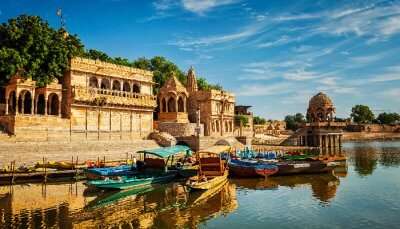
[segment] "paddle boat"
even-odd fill
[[[207,149],[203,150],[196,153],[196,157],[199,164],[198,167],[198,172],[197,176],[190,177],[186,184],[190,189],[191,191],[198,190],[207,190],[226,182],[228,175],[228,168],[226,159],[225,155],[229,155],[230,150],[230,146],[213,146]]]
[[[97,180],[89,181],[88,185],[94,186],[98,188],[105,189],[131,189],[142,188],[147,186],[151,186],[152,184],[168,182],[172,180],[177,176],[178,172],[177,170],[168,170],[168,163],[173,164],[174,158],[182,154],[187,155],[191,152],[189,147],[185,146],[178,145],[176,146],[166,147],[154,149],[139,151],[139,154],[143,155],[144,160],[137,165],[138,173],[132,176],[124,176],[113,178],[109,178],[102,180]]]
[[[276,164],[272,163],[260,162],[255,160],[235,159],[231,159],[228,164],[229,166],[230,174],[239,177],[257,177],[261,176],[263,177],[267,177],[274,174],[278,172],[278,167]]]

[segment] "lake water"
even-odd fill
[[[0,228],[143,228],[268,228],[400,228],[400,141],[388,141],[384,142],[350,142],[345,144],[343,149],[348,158],[347,165],[337,168],[333,174],[278,177],[271,177],[267,179],[232,179],[222,187],[211,194],[187,193],[181,181],[156,187],[150,190],[144,190],[140,193],[124,192],[111,192],[104,193],[88,189],[82,182],[59,184],[39,184],[4,186],[0,187]]]

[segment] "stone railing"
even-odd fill
[[[103,105],[110,104],[108,105],[129,106],[139,106],[144,107],[155,108],[157,105],[156,101],[156,97],[152,95],[147,95],[136,93],[104,89],[90,88],[79,87],[75,86],[73,89],[74,99],[76,101],[87,103],[89,103],[92,105]]]

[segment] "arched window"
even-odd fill
[[[137,84],[133,84],[132,88],[132,92],[135,93],[140,93],[140,86]]]
[[[128,82],[124,82],[123,85],[123,91],[128,92],[132,91],[130,89],[130,84]]]
[[[184,101],[182,97],[179,97],[178,102],[178,112],[185,112],[184,105]]]
[[[216,131],[219,132],[219,126],[220,128],[219,122],[220,121],[216,121]]]
[[[48,100],[48,114],[51,115],[58,115],[59,113],[59,99],[57,94],[53,93],[49,95]]]
[[[45,98],[44,94],[40,94],[37,99],[36,106],[37,106],[36,111],[36,113],[41,115],[45,115],[45,109],[46,105]]]
[[[112,90],[115,90],[120,91],[121,89],[121,85],[119,81],[117,80],[115,80],[113,81]]]
[[[165,98],[162,98],[162,112],[167,112],[167,104]]]
[[[8,100],[9,98],[8,106],[9,106],[8,108],[9,114],[15,114],[16,112],[17,107],[16,106],[16,93],[17,92],[13,91],[9,94],[9,96]]]
[[[96,88],[98,88],[98,81],[96,77],[92,76],[91,78],[90,76],[89,83],[89,87]]]
[[[101,89],[108,89],[109,91],[110,87],[110,81],[107,79],[102,79],[101,84]]]
[[[170,99],[169,97],[168,104],[168,112],[176,112],[176,105],[175,100],[172,96]]]
[[[225,123],[225,131],[228,132],[229,132],[228,126],[228,122],[226,120]]]
[[[30,92],[26,90],[25,90],[20,93],[18,101],[18,109],[19,113],[24,114],[31,114],[32,108],[32,97]]]

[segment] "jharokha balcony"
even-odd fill
[[[143,94],[139,93],[130,92],[115,90],[104,89],[94,88],[90,88],[75,86],[73,89],[73,97],[75,102],[88,104],[96,106],[104,106],[108,105],[113,106],[133,106],[151,108],[155,108],[157,105],[156,96]]]

